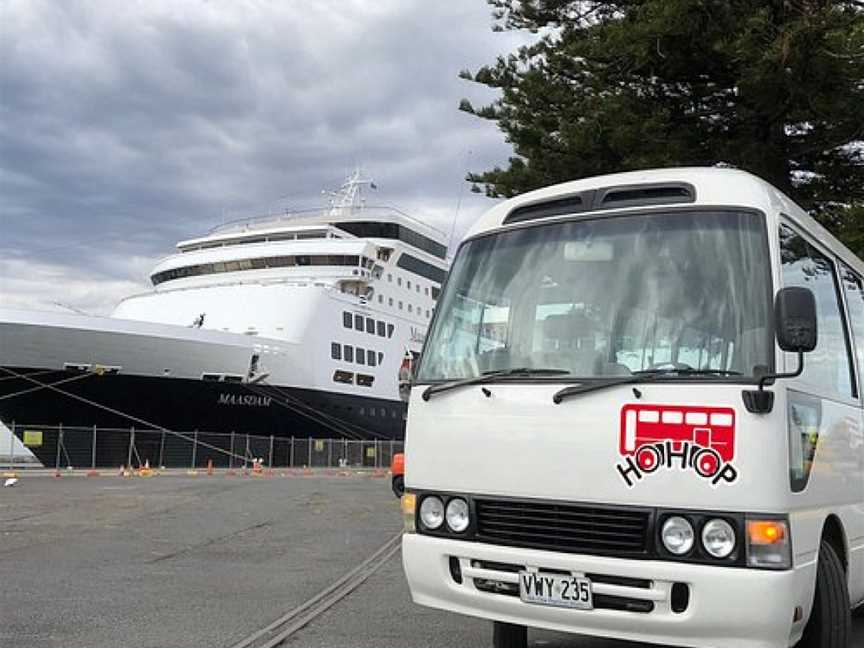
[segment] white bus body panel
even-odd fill
[[[407,534],[403,541],[403,562],[415,603],[495,620],[562,631],[675,645],[726,648],[777,648],[794,645],[800,638],[812,608],[820,537],[830,515],[842,524],[848,565],[848,585],[851,603],[864,602],[864,431],[860,398],[845,401],[822,397],[820,435],[812,473],[802,493],[790,489],[787,389],[820,397],[820,386],[780,380],[768,388],[776,394],[771,414],[749,414],[742,401],[743,385],[638,384],[639,399],[628,385],[576,396],[557,405],[551,399],[563,384],[490,384],[488,398],[478,386],[456,389],[422,400],[423,385],[416,387],[410,402],[406,440],[406,489],[608,504],[789,515],[792,538],[793,569],[779,572],[651,560],[631,560],[536,550]],[[696,188],[697,201],[687,207],[725,206],[760,210],[768,228],[774,292],[782,286],[777,231],[782,217],[792,222],[836,257],[864,276],[864,264],[788,198],[759,179],[741,171],[712,169],[670,169],[619,174],[571,182],[525,194],[491,208],[468,233],[468,237],[515,226],[502,223],[512,209],[600,187],[658,182],[691,182]],[[713,483],[689,470],[660,468],[628,485],[616,468],[624,459],[620,451],[633,433],[621,408],[631,404],[731,408],[735,413],[735,480]],[[521,565],[530,568],[616,575],[654,580],[655,613],[636,614],[600,608],[587,612],[527,604],[515,597],[492,594],[453,581],[448,566],[450,556]],[[674,581],[691,584],[690,606],[682,615],[669,612],[668,589]],[[792,371],[795,365],[777,351],[777,370]],[[641,214],[670,207],[659,205],[631,209]],[[793,624],[793,610],[800,605],[804,618]],[[631,589],[626,596],[644,597]],[[568,218],[552,216],[543,223]]]

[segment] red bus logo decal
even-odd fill
[[[722,482],[731,483],[737,479],[739,473],[733,464],[735,456],[735,410],[727,407],[628,404],[622,408],[620,422],[619,453],[624,459],[616,465],[616,469],[629,488],[659,469],[691,471],[716,486]]]

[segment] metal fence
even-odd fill
[[[394,454],[403,451],[404,441],[387,439],[364,440],[261,436],[237,433],[217,433],[194,430],[182,432],[147,429],[17,425],[13,423],[9,429],[49,468],[90,468],[127,466],[132,467],[142,466],[149,462],[150,467],[219,468],[249,468],[257,459],[266,467],[351,467],[388,468]],[[6,458],[13,465],[17,460],[14,455]]]

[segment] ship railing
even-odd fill
[[[230,220],[212,228],[206,233],[208,237],[218,234],[239,233],[286,226],[305,224],[317,224],[324,225],[334,221],[368,220],[392,213],[435,236],[444,237],[446,233],[432,225],[408,214],[395,206],[387,205],[364,206],[357,208],[326,209],[318,208],[314,209],[288,210],[278,214],[270,214]]]
[[[148,465],[152,468],[219,469],[254,469],[256,463],[263,468],[342,468],[387,469],[395,453],[404,452],[403,440],[381,438],[373,439],[323,438],[311,436],[270,436],[241,432],[219,433],[200,430],[179,431],[139,428],[74,427],[59,425],[24,425],[13,422],[9,427],[18,444],[12,443],[8,454],[0,456],[0,467],[43,467],[60,471],[114,468],[138,468]],[[22,442],[27,451],[23,453],[20,448]]]

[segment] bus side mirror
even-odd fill
[[[774,393],[764,389],[766,383],[781,378],[793,378],[802,374],[804,366],[804,353],[814,351],[818,337],[816,304],[814,295],[811,290],[801,287],[786,287],[779,291],[775,300],[775,322],[777,343],[781,350],[798,354],[798,366],[794,372],[783,374],[776,373],[763,375],[759,381],[758,390],[744,390],[742,394],[745,406],[750,413],[768,413],[773,409]]]
[[[817,343],[817,318],[815,297],[811,290],[801,287],[787,287],[781,289],[777,294],[775,302],[775,315],[776,335],[779,347],[785,352],[802,353],[813,351]]]

